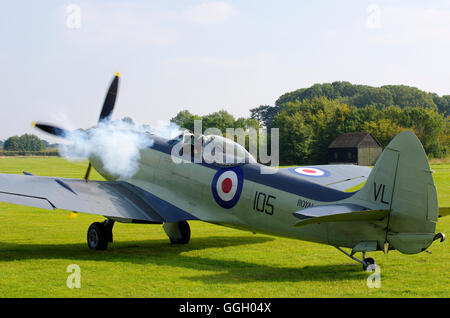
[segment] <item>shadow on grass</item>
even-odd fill
[[[159,266],[169,266],[177,268],[193,269],[212,272],[207,274],[196,276],[186,276],[182,279],[205,282],[207,284],[242,283],[266,281],[271,282],[324,281],[349,280],[359,280],[367,278],[367,273],[364,273],[358,265],[328,265],[296,267],[280,267],[243,261],[238,259],[228,260],[200,256],[182,255],[186,252],[214,248],[220,248],[263,243],[274,240],[267,237],[218,237],[196,238],[186,245],[172,245],[166,240],[139,241],[114,243],[108,251],[97,251],[89,250],[86,244],[21,244],[0,242],[0,262],[4,262],[16,260],[41,259],[66,259],[76,261],[125,262],[136,264],[153,264]]]

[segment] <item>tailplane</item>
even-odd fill
[[[324,205],[311,207],[294,212],[293,215],[302,220],[293,225],[297,227],[304,226],[310,224],[316,224],[330,222],[372,221],[380,220],[385,218],[389,214],[390,210],[368,210],[367,208],[354,204],[334,204],[330,205]]]

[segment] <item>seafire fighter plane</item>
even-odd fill
[[[275,169],[269,173],[261,173],[261,165],[242,147],[230,140],[217,136],[202,136],[204,151],[212,146],[217,157],[230,155],[223,150],[225,143],[240,150],[233,164],[216,161],[195,160],[199,153],[184,157],[183,150],[191,148],[195,136],[186,131],[172,141],[148,133],[153,145],[142,150],[137,173],[131,178],[123,180],[107,172],[99,158],[89,158],[89,164],[84,179],[72,179],[24,175],[0,174],[0,201],[48,209],[58,209],[89,213],[104,216],[106,220],[92,224],[87,231],[87,242],[90,249],[105,250],[113,238],[113,222],[161,224],[173,244],[187,244],[190,239],[190,228],[187,221],[197,220],[250,231],[331,245],[362,264],[364,269],[375,263],[373,259],[365,257],[366,252],[396,250],[406,254],[415,254],[426,250],[434,240],[444,241],[444,233],[435,233],[438,216],[449,215],[449,208],[439,208],[436,190],[429,164],[421,143],[412,132],[403,132],[396,136],[379,157],[373,169],[366,167],[343,165],[324,165]],[[119,79],[117,73],[107,94],[98,122],[109,119],[114,107]],[[36,127],[49,133],[64,138],[70,131],[50,125],[36,122]],[[107,181],[88,181],[89,173],[93,166]],[[366,183],[360,190],[353,192],[344,191],[362,182]],[[179,162],[173,160],[173,147],[179,147]],[[362,260],[355,257],[356,252],[362,252]],[[351,248],[348,253],[341,248]]]

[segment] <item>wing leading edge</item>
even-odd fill
[[[175,222],[185,220],[193,220],[197,218],[169,203],[140,188],[123,181],[95,181],[85,182],[85,180],[8,174],[7,174],[0,174],[0,201],[48,209],[59,209],[101,215],[106,217],[130,220],[134,222],[147,222],[152,223]]]

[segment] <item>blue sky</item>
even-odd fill
[[[449,94],[450,1],[278,1],[256,0],[224,1],[76,1],[12,1],[3,3],[0,13],[0,64],[2,73],[0,84],[2,116],[0,120],[0,139],[29,131],[51,140],[47,136],[31,128],[31,123],[36,120],[51,122],[69,128],[93,126],[98,117],[106,90],[115,71],[121,72],[121,85],[113,118],[129,116],[139,123],[157,124],[168,120],[183,108],[202,115],[224,108],[237,117],[249,115],[249,109],[265,104],[272,105],[282,93],[315,84],[342,80],[369,85],[404,84],[440,94]]]

